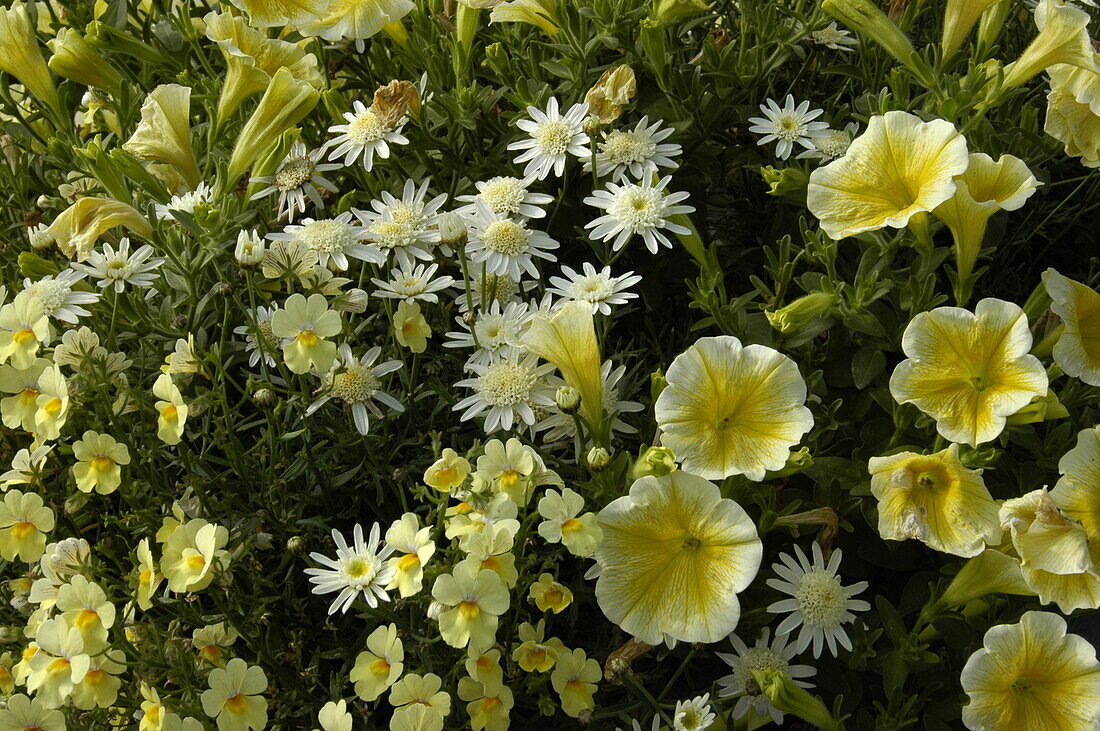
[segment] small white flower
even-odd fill
[[[770,629],[765,628],[753,647],[748,647],[736,634],[729,637],[737,654],[717,653],[719,657],[731,667],[732,673],[718,679],[720,698],[739,697],[732,711],[732,719],[742,719],[752,708],[758,717],[768,715],[777,726],[783,723],[783,713],[774,707],[768,697],[761,691],[752,675],[753,670],[766,672],[777,671],[784,673],[797,687],[812,688],[813,684],[800,680],[816,675],[816,669],[810,666],[789,664],[797,652],[795,644],[788,644],[789,635],[779,635],[769,644]]]
[[[673,127],[661,129],[662,119],[651,125],[647,116],[641,119],[633,129],[619,129],[604,133],[604,139],[597,144],[595,156],[596,170],[599,177],[609,177],[614,181],[625,181],[630,177],[641,180],[658,173],[660,167],[676,169],[679,164],[671,158],[681,155],[681,145],[662,142],[674,133]],[[590,172],[592,164],[590,160],[585,163],[585,170]]]
[[[842,585],[837,575],[841,560],[841,550],[835,550],[826,566],[820,546],[815,542],[812,547],[813,559],[812,564],[799,546],[795,546],[797,561],[788,554],[780,553],[781,563],[776,563],[771,567],[780,578],[767,580],[767,585],[792,597],[773,603],[766,610],[772,613],[790,613],[780,624],[776,630],[777,635],[788,635],[801,625],[796,644],[796,652],[801,652],[812,644],[814,658],[819,657],[824,644],[828,645],[830,653],[836,657],[838,644],[849,651],[852,645],[843,625],[856,619],[852,612],[870,610],[869,602],[850,598],[868,588],[866,580],[847,587]]]
[[[788,158],[796,144],[809,150],[814,149],[813,139],[828,128],[828,123],[813,121],[824,112],[820,109],[810,109],[809,101],[804,101],[796,106],[793,95],[788,95],[782,109],[775,100],[769,98],[760,108],[765,117],[753,117],[748,120],[751,124],[748,131],[763,135],[758,141],[759,146],[778,140],[776,152],[777,157],[784,160]]]
[[[234,252],[235,259],[241,266],[254,266],[259,264],[263,261],[266,250],[265,242],[254,229],[250,231],[245,230],[239,231]]]
[[[700,731],[708,728],[714,723],[716,716],[709,704],[709,693],[687,701],[678,701],[676,705],[673,718],[675,731]]]
[[[400,369],[402,365],[401,361],[393,360],[374,365],[381,352],[380,346],[371,347],[359,360],[355,358],[349,345],[343,343],[338,350],[338,357],[330,371],[322,375],[321,396],[306,409],[306,416],[311,414],[332,399],[338,399],[350,407],[357,431],[364,436],[369,432],[369,415],[379,418],[383,415],[375,402],[379,402],[398,412],[404,412],[404,406],[392,396],[381,389],[381,377]]]
[[[200,182],[195,190],[172,196],[167,204],[156,204],[154,208],[156,217],[160,220],[174,220],[172,212],[180,212],[192,215],[200,205],[208,205],[211,201],[213,192],[204,182]]]
[[[142,245],[131,254],[129,238],[121,238],[117,250],[108,243],[104,243],[102,253],[92,250],[85,262],[73,262],[70,267],[97,279],[97,285],[104,289],[112,288],[117,292],[123,292],[127,284],[139,288],[150,288],[158,277],[156,271],[166,259],[153,256],[155,250],[149,245]]]
[[[399,265],[408,268],[412,266],[415,259],[431,261],[433,257],[430,249],[441,241],[438,229],[439,210],[448,197],[443,193],[425,202],[430,181],[425,179],[419,188],[410,178],[404,185],[402,196],[399,200],[388,192],[382,192],[381,198],[370,201],[371,210],[352,209],[363,225],[367,239],[387,258],[391,250]]]
[[[272,175],[250,178],[250,183],[264,186],[249,199],[256,200],[277,193],[277,220],[285,216],[288,222],[293,222],[296,215],[305,212],[307,200],[311,202],[319,209],[325,208],[321,190],[336,193],[338,188],[320,173],[341,169],[341,164],[319,162],[323,153],[322,148],[308,152],[302,141],[295,141],[290,151]]]
[[[470,222],[467,250],[474,264],[485,264],[489,273],[508,276],[519,281],[524,271],[538,279],[539,273],[533,262],[534,257],[556,262],[556,256],[547,252],[558,248],[559,243],[541,231],[530,229],[525,221],[513,219],[504,214],[494,213],[485,202],[480,200],[475,203],[476,211]]]
[[[500,301],[494,301],[487,311],[477,312],[477,317],[472,326],[463,317],[455,318],[462,330],[447,333],[444,347],[453,348],[474,349],[473,353],[468,360],[468,364],[488,364],[493,362],[499,354],[510,346],[520,346],[523,336],[532,317],[527,305],[521,302],[513,302],[501,307]]]
[[[858,39],[852,35],[850,31],[838,27],[837,22],[834,21],[824,28],[810,33],[809,37],[814,44],[822,45],[830,49],[848,52],[852,51],[854,47],[859,45]]]
[[[380,527],[376,522],[371,529],[369,542],[364,541],[362,527],[357,523],[353,530],[353,544],[349,546],[341,534],[333,528],[332,535],[337,547],[336,557],[331,559],[314,551],[309,557],[328,568],[313,568],[304,570],[313,586],[312,593],[320,595],[335,592],[340,592],[328,609],[328,615],[337,611],[346,612],[360,594],[371,608],[377,607],[379,600],[389,601],[389,597],[384,588],[392,578],[396,568],[387,565],[386,559],[393,553],[393,548],[380,546]]]
[[[259,306],[252,314],[252,324],[241,325],[234,329],[234,333],[245,336],[246,350],[249,354],[249,367],[255,367],[262,357],[268,367],[275,367],[277,363],[275,356],[280,346],[279,338],[275,337],[272,331],[271,321],[274,312],[278,309],[277,305],[270,308]]]
[[[353,104],[353,111],[342,114],[347,124],[330,126],[328,132],[337,135],[326,144],[326,149],[332,148],[328,154],[328,160],[338,160],[343,157],[343,165],[347,166],[359,159],[365,170],[370,171],[373,166],[375,155],[383,159],[390,157],[390,144],[408,145],[409,140],[401,134],[404,118],[394,124],[365,106],[361,101],[355,100]]]
[[[334,218],[315,220],[307,217],[298,225],[289,225],[280,233],[267,233],[267,239],[275,241],[282,240],[299,242],[315,253],[321,266],[331,266],[340,271],[346,271],[349,265],[349,257],[372,263],[381,263],[384,259],[383,255],[374,248],[363,243],[367,233],[362,227],[352,224],[352,213],[346,212]]]
[[[552,286],[546,290],[568,300],[590,302],[602,315],[610,315],[612,305],[621,305],[636,297],[636,293],[626,291],[643,278],[639,275],[635,275],[632,271],[619,276],[612,276],[610,266],[606,266],[598,272],[592,264],[586,262],[582,264],[583,274],[563,265],[562,270],[564,277],[551,276],[549,281]]]
[[[402,299],[410,303],[419,300],[432,303],[438,303],[437,293],[454,285],[455,281],[451,276],[434,277],[439,265],[434,263],[429,265],[419,264],[412,268],[406,267],[394,268],[391,272],[389,281],[373,278],[372,283],[378,288],[374,293],[377,297],[392,299]]]
[[[550,364],[538,365],[538,358],[517,348],[506,348],[492,364],[467,364],[476,377],[459,381],[454,385],[471,389],[475,392],[453,406],[454,411],[462,411],[461,420],[465,421],[485,413],[484,430],[488,434],[499,430],[510,430],[515,426],[531,428],[537,420],[533,407],[548,407],[553,405],[554,389],[544,380],[555,368]]]
[[[627,183],[620,185],[613,182],[608,183],[605,190],[595,190],[593,195],[584,199],[585,204],[604,210],[605,214],[586,224],[585,228],[590,230],[593,238],[605,241],[613,240],[612,250],[618,251],[635,235],[641,235],[650,252],[656,254],[660,245],[671,249],[673,245],[661,229],[677,234],[687,234],[691,232],[686,227],[670,222],[668,217],[694,212],[694,207],[676,204],[689,198],[687,192],[667,193],[665,188],[672,178],[666,175],[655,184],[650,180],[645,180],[640,184]]]
[[[481,200],[495,213],[514,217],[543,218],[546,214],[542,207],[554,201],[553,196],[530,192],[531,178],[522,179],[509,176],[498,176],[486,181],[475,182],[478,194],[458,196],[456,200],[468,203],[458,211],[467,217],[476,214],[476,201]]]
[[[48,276],[31,283],[29,278],[24,279],[24,292],[30,297],[36,299],[42,304],[45,315],[70,324],[77,324],[79,318],[92,314],[81,305],[96,303],[101,296],[97,293],[74,291],[72,286],[86,276],[84,272],[79,272],[72,269],[67,269],[54,276]]]
[[[858,124],[852,121],[842,129],[827,129],[813,139],[813,149],[803,151],[797,155],[797,159],[812,159],[831,160],[842,157],[845,155],[852,141],[858,135]]]
[[[527,108],[529,119],[522,119],[517,122],[518,128],[528,133],[529,137],[510,143],[507,149],[524,151],[513,161],[518,164],[525,163],[524,176],[544,179],[552,173],[559,178],[563,175],[568,154],[584,159],[592,154],[586,146],[590,141],[582,126],[589,111],[586,103],[574,104],[563,116],[559,111],[559,106],[556,98],[550,98],[545,113],[532,105]]]

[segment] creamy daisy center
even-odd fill
[[[274,176],[273,185],[276,189],[284,192],[298,189],[305,185],[312,177],[315,167],[313,162],[307,157],[289,160]]]
[[[343,252],[347,247],[353,244],[355,240],[351,230],[347,225],[333,219],[324,219],[303,225],[297,233],[297,238],[304,243],[312,250],[320,254],[334,254]]]
[[[496,213],[517,213],[526,198],[527,190],[519,179],[512,177],[506,177],[486,183],[481,190],[478,197],[482,200]]]
[[[486,247],[492,251],[507,256],[518,256],[527,250],[530,238],[530,234],[523,225],[509,219],[491,222],[482,232],[482,238]]]
[[[25,290],[42,304],[45,314],[50,316],[63,306],[71,291],[71,286],[60,280],[43,280],[30,285]]]
[[[374,243],[382,249],[392,249],[402,247],[408,244],[415,235],[415,231],[410,223],[396,220],[385,220],[372,223],[368,230]]]
[[[657,227],[661,223],[662,203],[663,195],[661,191],[652,189],[648,190],[640,187],[619,191],[607,211],[623,226],[636,231]]]
[[[787,673],[789,664],[769,648],[750,648],[740,656],[740,663],[734,673],[734,677],[746,690],[750,695],[760,695],[762,691],[757,684],[752,674],[753,671],[761,671],[765,673],[776,671]]]
[[[519,363],[503,361],[489,366],[478,382],[480,395],[490,406],[509,406],[524,402],[530,397],[531,390],[537,380],[533,370]]]
[[[368,110],[352,118],[347,127],[347,136],[351,142],[362,145],[375,142],[382,138],[388,129],[383,118]]]
[[[609,134],[602,145],[602,151],[611,162],[621,164],[644,160],[655,153],[656,145],[649,139],[633,132],[615,131]]]
[[[376,392],[380,384],[379,380],[370,369],[356,365],[343,372],[335,374],[332,379],[332,395],[349,403],[354,403],[366,401]]]
[[[534,140],[540,152],[546,155],[556,156],[565,154],[574,135],[573,127],[564,120],[550,120],[540,125],[534,136]]]
[[[846,611],[847,597],[839,580],[835,575],[824,571],[817,570],[804,574],[794,595],[806,625],[812,627],[834,627],[840,624]]]

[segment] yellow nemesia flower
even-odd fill
[[[459,547],[468,554],[464,561],[470,561],[482,569],[492,570],[499,575],[506,589],[513,589],[518,581],[518,572],[515,566],[515,556],[510,553],[514,542],[514,535],[507,526],[488,525],[482,530],[465,536]]]
[[[13,731],[22,731],[26,729],[42,729],[42,731],[65,731],[66,727],[65,718],[60,711],[54,710],[47,707],[38,698],[32,699],[22,694],[17,694],[7,699],[4,709],[0,709],[0,728]]]
[[[209,585],[213,578],[215,567],[224,572],[228,567],[229,555],[223,548],[229,540],[227,528],[199,519],[193,519],[181,525],[168,536],[161,560],[161,572],[167,580],[170,591],[179,593],[200,591]]]
[[[794,361],[772,348],[756,344],[745,346],[734,336],[704,337],[674,359],[666,374],[667,383],[655,404],[656,421],[663,432],[662,443],[674,451],[684,470],[708,479],[720,479],[742,473],[750,480],[762,481],[767,470],[779,470],[786,464],[790,450],[813,425],[812,415],[805,406],[806,386]]]
[[[756,575],[762,558],[762,545],[753,522],[741,506],[731,500],[722,498],[717,486],[702,478],[679,470],[661,478],[645,477],[633,482],[629,494],[613,501],[597,515],[604,535],[594,555],[602,570],[595,591],[600,608],[611,621],[644,643],[657,645],[666,637],[687,642],[715,642],[727,636],[736,627],[741,611],[735,594],[748,586]]]
[[[135,597],[138,607],[143,610],[149,610],[152,606],[152,596],[164,578],[160,573],[152,554],[148,538],[143,538],[139,543],[136,550],[136,556],[138,561],[137,570],[137,583]]]
[[[204,712],[210,717],[216,718],[218,731],[259,731],[267,726],[267,700],[260,695],[267,689],[268,683],[264,670],[257,666],[249,666],[238,657],[228,662],[225,668],[216,668],[211,671],[208,680],[210,688],[201,694],[201,701]]]
[[[88,669],[80,683],[74,687],[70,697],[74,707],[84,710],[90,710],[96,708],[110,708],[116,701],[122,681],[116,676],[125,670],[125,654],[118,650],[108,650],[104,653],[91,656]]]
[[[177,444],[181,441],[189,410],[188,406],[184,401],[182,395],[169,374],[164,373],[159,376],[153,386],[153,394],[159,399],[155,404],[155,408],[158,413],[158,438],[169,445]]]
[[[109,494],[115,491],[121,483],[121,467],[130,463],[129,448],[124,444],[117,442],[111,435],[101,434],[90,430],[84,432],[82,438],[73,444],[73,455],[79,462],[72,467],[78,489],[86,493],[94,490],[100,494]]]
[[[523,346],[529,351],[554,365],[560,372],[567,384],[578,391],[581,396],[580,412],[592,430],[598,429],[603,415],[601,360],[599,348],[595,333],[592,307],[590,303],[579,301],[567,301],[562,304],[559,310],[549,315],[539,314],[532,319],[523,340]]]
[[[538,502],[538,514],[545,519],[537,527],[539,535],[549,543],[562,543],[573,555],[583,558],[591,556],[604,535],[593,512],[580,513],[584,506],[584,499],[580,494],[569,488],[563,488],[561,492],[554,490],[547,490],[545,496]]]
[[[20,292],[13,301],[0,307],[0,363],[8,362],[14,368],[20,370],[29,368],[35,361],[40,346],[50,343],[52,332],[42,301],[26,292]]]
[[[550,573],[542,573],[536,582],[531,585],[529,591],[529,599],[543,612],[552,611],[557,615],[572,603],[573,595],[570,589],[564,585],[556,581]]]
[[[432,716],[437,716],[441,727],[444,718],[450,714],[451,708],[451,697],[447,692],[441,691],[442,681],[438,675],[431,673],[421,675],[410,673],[403,677],[391,687],[388,702],[396,708],[395,714],[401,710],[414,706],[418,706],[431,712]]]
[[[441,636],[448,645],[461,648],[471,644],[478,649],[493,645],[499,617],[510,607],[509,595],[500,576],[494,571],[480,568],[478,564],[468,561],[461,561],[451,573],[438,576],[432,588],[432,597],[447,608],[438,617]]]
[[[271,329],[274,336],[286,340],[282,347],[283,356],[288,368],[294,373],[305,373],[312,369],[322,373],[328,371],[336,360],[337,344],[325,339],[340,334],[341,326],[339,313],[329,309],[323,294],[311,294],[308,299],[300,294],[294,294],[286,300],[283,308],[272,314]]]
[[[0,400],[0,415],[5,426],[11,429],[20,428],[28,432],[33,432],[36,414],[38,409],[37,398],[40,393],[38,386],[38,380],[47,367],[52,365],[50,360],[43,358],[36,358],[26,369],[17,369],[7,364],[0,366],[0,392],[15,394]]]
[[[177,84],[165,84],[156,87],[148,94],[141,108],[141,120],[129,140],[123,144],[123,149],[144,160],[152,160],[172,165],[182,175],[190,190],[194,190],[202,180],[190,141],[190,104],[191,88]]]
[[[518,635],[521,644],[514,649],[512,657],[525,672],[546,672],[553,667],[558,657],[568,652],[561,640],[555,637],[544,639],[545,629],[545,620],[541,618],[536,626],[525,622],[520,625]]]
[[[510,725],[510,711],[514,704],[514,698],[510,689],[501,683],[491,686],[474,677],[464,677],[459,680],[458,689],[458,697],[467,702],[466,708],[469,715],[471,731],[507,731]]]
[[[59,249],[68,257],[81,261],[87,258],[102,235],[116,226],[122,226],[139,237],[148,238],[152,236],[152,228],[146,219],[134,208],[126,204],[112,199],[88,196],[78,199],[55,219],[47,230],[49,234],[57,243]]]
[[[35,698],[48,708],[57,708],[63,705],[77,684],[81,683],[90,666],[90,659],[84,648],[80,630],[72,626],[62,617],[56,617],[42,622],[35,637],[39,649],[29,660],[29,673],[26,680],[27,689],[35,693]]]
[[[406,513],[389,527],[385,536],[386,545],[394,549],[395,553],[387,562],[394,570],[394,574],[386,589],[398,589],[400,596],[405,597],[411,596],[422,591],[423,568],[435,553],[436,547],[431,537],[431,526],[421,527],[416,513]]]
[[[6,493],[0,505],[0,556],[9,561],[19,560],[29,563],[37,561],[45,552],[46,534],[54,528],[55,521],[53,512],[45,506],[41,497],[34,493],[24,493],[15,488]]]
[[[39,377],[38,386],[39,395],[35,398],[38,408],[36,412],[34,433],[40,438],[50,440],[59,438],[61,428],[67,420],[70,407],[69,386],[59,367],[55,365],[45,369]]]
[[[1047,98],[1048,103],[1044,127],[1045,132],[1063,143],[1067,155],[1080,158],[1082,165],[1091,168],[1100,167],[1100,71],[1082,68],[1066,64],[1059,64],[1048,69],[1050,88]],[[1094,57],[1094,62],[1100,68],[1100,53]]]
[[[354,685],[356,694],[363,700],[369,702],[375,700],[392,685],[402,673],[404,655],[403,644],[397,636],[397,627],[393,624],[378,627],[367,637],[367,649],[358,654],[349,676]]]
[[[995,439],[1004,429],[1007,418],[1026,406],[1034,397],[1046,395],[1049,380],[1040,361],[1029,353],[1032,343],[1026,316],[1018,305],[989,297],[980,301],[973,312],[955,307],[941,307],[916,315],[905,329],[901,346],[907,358],[896,367],[890,379],[890,391],[898,403],[911,403],[936,420],[937,430],[945,439],[974,446]]]
[[[970,557],[981,553],[987,543],[996,544],[1000,539],[999,508],[986,488],[980,470],[967,469],[958,458],[958,444],[952,444],[948,449],[929,455],[906,452],[870,459],[871,490],[878,501],[878,531],[887,540],[917,539],[936,550],[963,557]]]
[[[597,660],[586,657],[584,650],[579,648],[563,654],[558,660],[551,675],[551,684],[560,697],[563,712],[570,717],[577,718],[582,710],[594,710],[593,696],[597,688],[596,684],[603,675]]]
[[[203,660],[217,666],[224,666],[225,661],[222,648],[231,646],[239,637],[237,631],[231,627],[227,627],[224,621],[215,624],[206,626],[194,631],[192,638],[192,645],[198,652],[199,657]]]
[[[20,0],[16,0],[7,8],[0,7],[0,46],[4,51],[0,56],[0,69],[16,78],[40,100],[56,110],[61,110],[59,98],[48,68],[42,54],[24,3]]]
[[[886,227],[904,228],[914,215],[930,211],[952,197],[956,188],[954,178],[964,173],[969,165],[966,140],[949,122],[939,119],[927,122],[907,112],[892,111],[872,117],[865,132],[854,139],[844,156],[813,171],[808,180],[807,207],[819,220],[823,231],[835,240]]]
[[[1052,612],[1026,612],[1018,624],[993,626],[985,635],[982,647],[971,656],[962,670],[960,681],[970,701],[962,710],[962,722],[970,729],[1084,729],[1093,727],[1100,712],[1100,663],[1091,644],[1082,637],[1067,633],[1066,621]]]
[[[396,339],[400,345],[408,348],[412,353],[421,353],[425,351],[428,339],[431,335],[431,329],[421,312],[420,304],[413,302],[408,302],[403,300],[399,304],[393,318],[393,325]]]
[[[99,586],[80,574],[76,574],[58,590],[55,607],[69,624],[80,632],[83,642],[84,651],[90,655],[96,655],[106,648],[109,628],[114,624],[116,614],[115,607],[107,598],[105,593]]]
[[[1083,284],[1067,278],[1051,268],[1043,272],[1042,279],[1045,289],[1052,300],[1051,309],[1062,321],[1064,329],[1053,349],[1053,357],[1066,375],[1079,378],[1089,385],[1100,386],[1100,294]]]
[[[425,471],[424,480],[427,485],[442,492],[450,492],[461,486],[465,481],[471,470],[471,465],[465,458],[461,457],[452,448],[445,448],[442,452],[441,457]]]

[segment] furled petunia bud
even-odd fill
[[[118,71],[109,65],[83,37],[80,33],[70,27],[59,30],[57,36],[46,43],[53,54],[49,60],[48,67],[58,75],[84,85],[99,88],[117,97],[121,88],[122,78]]]

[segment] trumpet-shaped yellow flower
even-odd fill
[[[339,313],[329,309],[324,295],[312,294],[308,299],[300,294],[294,294],[285,301],[284,307],[273,314],[271,322],[272,335],[285,340],[282,348],[284,359],[289,369],[295,373],[305,373],[312,369],[322,373],[328,371],[336,360],[337,345],[326,339],[336,335],[342,330]]]
[[[165,84],[154,88],[147,96],[141,108],[141,119],[133,134],[122,148],[140,158],[171,164],[181,174],[190,189],[194,190],[202,180],[190,141],[190,104],[191,88],[176,84]]]
[[[1032,398],[1045,396],[1049,380],[1040,361],[1029,353],[1032,343],[1026,316],[1018,305],[988,297],[980,301],[974,312],[954,307],[942,307],[918,314],[908,325],[903,336],[902,347],[907,358],[896,367],[890,379],[890,392],[899,403],[911,403],[936,420],[937,430],[945,439],[973,446],[996,438],[1004,429],[1007,418],[1026,406]]]
[[[356,694],[363,700],[369,702],[375,700],[393,684],[403,672],[404,647],[402,642],[397,636],[397,626],[393,624],[376,628],[367,638],[367,649],[358,654],[349,677],[354,684]]]
[[[121,467],[130,463],[129,448],[124,444],[117,442],[111,435],[101,434],[90,430],[84,432],[82,438],[73,444],[73,455],[79,462],[72,468],[78,489],[84,492],[95,491],[100,494],[108,494],[115,491],[121,483]]]
[[[494,5],[490,13],[490,23],[509,22],[525,23],[537,26],[549,36],[555,35],[559,30],[557,22],[557,7],[556,0],[509,0],[504,2]]]
[[[548,315],[542,314],[533,317],[522,343],[528,350],[557,367],[567,384],[578,391],[581,396],[580,412],[592,429],[597,429],[602,419],[602,392],[601,359],[594,328],[592,307],[588,302],[570,301],[562,303],[560,310]]]
[[[9,74],[16,78],[40,100],[56,110],[61,110],[58,95],[45,60],[42,55],[35,33],[35,29],[31,24],[24,2],[17,0],[5,8],[0,7],[0,48],[4,49],[0,57],[0,70]]]
[[[701,338],[674,360],[666,374],[667,384],[655,404],[656,421],[663,432],[663,444],[675,452],[685,470],[709,479],[722,479],[730,475],[743,474],[750,480],[763,481],[767,470],[780,470],[786,463],[790,450],[813,425],[813,417],[805,406],[806,386],[794,361],[775,350],[759,344],[744,346],[733,336]]]
[[[248,665],[241,658],[234,658],[228,662],[225,668],[216,668],[208,675],[209,689],[203,692],[200,699],[205,713],[216,720],[219,731],[259,731],[267,726],[267,700],[260,695],[267,689],[268,681],[262,668]]]
[[[986,488],[980,471],[965,468],[958,456],[958,445],[952,444],[948,449],[929,455],[907,452],[870,459],[871,491],[878,500],[879,533],[885,540],[917,539],[936,550],[964,557],[971,557],[981,552],[987,543],[996,544],[1000,538],[999,508]]]
[[[360,42],[375,35],[391,24],[395,24],[416,7],[412,0],[328,0],[326,8],[298,25],[302,35],[319,37],[329,41],[348,39]]]
[[[1086,69],[1066,64],[1060,64],[1048,69],[1050,80],[1050,91],[1047,97],[1048,102],[1044,131],[1063,143],[1067,155],[1080,158],[1083,165],[1090,168],[1100,167],[1100,72],[1095,69]],[[1096,64],[1100,68],[1100,53],[1093,57]]]
[[[189,411],[189,407],[184,401],[181,393],[172,380],[171,375],[163,372],[157,379],[153,387],[153,395],[158,398],[155,404],[155,408],[158,414],[158,438],[170,445],[178,444],[181,440]]]
[[[436,580],[432,590],[433,598],[448,608],[439,615],[440,633],[446,643],[454,647],[464,648],[469,644],[477,648],[487,648],[493,644],[499,618],[510,606],[508,591],[499,575],[492,570],[482,569],[475,562],[463,561],[456,566],[451,574],[442,574]]]
[[[46,43],[53,54],[49,60],[48,67],[58,75],[84,85],[102,89],[117,97],[121,88],[122,78],[118,71],[108,64],[77,30],[70,28],[61,28],[56,37]]]
[[[853,140],[844,156],[813,171],[809,177],[807,203],[809,210],[819,219],[822,230],[835,240],[886,227],[904,228],[914,215],[930,211],[951,198],[955,192],[955,177],[964,173],[969,165],[966,140],[948,121],[938,119],[926,122],[907,112],[893,111],[871,118],[865,132]]]
[[[284,26],[294,24],[308,19],[323,11],[329,0],[230,0],[232,4],[244,11],[248,14],[250,26],[259,27]]]
[[[540,619],[536,626],[525,622],[521,624],[518,631],[518,636],[521,644],[517,646],[513,652],[512,659],[526,672],[546,672],[553,667],[558,657],[568,652],[560,639],[553,637],[545,640],[545,619]]]
[[[321,89],[325,84],[315,56],[305,51],[302,45],[270,38],[264,33],[251,28],[244,19],[227,13],[210,12],[204,18],[207,37],[218,45],[227,64],[227,70],[218,105],[217,118],[223,123],[249,96],[265,91],[276,71],[286,67],[294,78]]]
[[[597,516],[604,535],[594,555],[602,570],[595,590],[599,606],[611,621],[644,643],[659,644],[665,637],[686,642],[714,642],[726,637],[736,626],[741,612],[736,593],[746,588],[757,574],[762,556],[762,545],[755,526],[740,504],[722,497],[717,487],[703,478],[679,470],[663,477],[644,477],[634,482],[627,495],[612,501]]]
[[[559,658],[551,675],[551,685],[559,695],[563,712],[570,717],[577,718],[583,710],[592,710],[595,706],[593,697],[602,674],[599,663],[595,660],[587,657],[583,649],[578,648],[563,654]]]
[[[955,179],[956,191],[952,197],[934,209],[933,214],[949,226],[954,240],[959,279],[962,283],[969,279],[978,256],[989,218],[999,210],[1014,211],[1021,207],[1040,184],[1022,160],[1011,155],[1003,155],[996,161],[984,153],[970,153],[967,170]]]
[[[152,228],[146,219],[133,207],[112,199],[88,196],[79,198],[53,221],[47,232],[66,256],[81,261],[88,257],[100,237],[109,230],[117,226],[122,226],[139,237],[148,238],[152,235]]]
[[[1026,612],[1018,624],[994,626],[985,634],[982,647],[971,656],[962,670],[960,681],[970,701],[962,710],[962,721],[969,729],[1093,729],[1100,714],[1100,663],[1091,644],[1082,637],[1067,633],[1066,621],[1052,612]]]
[[[941,47],[943,55],[947,57],[962,44],[972,28],[986,10],[1002,0],[948,0],[945,9]]]
[[[20,292],[13,301],[0,307],[0,363],[8,362],[15,369],[21,370],[30,368],[35,361],[39,348],[49,343],[52,338],[52,332],[43,302],[38,298],[26,292]]]
[[[541,612],[551,611],[555,614],[559,614],[572,603],[573,595],[569,588],[555,580],[552,574],[542,572],[536,582],[532,584],[529,590],[529,598]]]
[[[161,569],[171,591],[179,593],[201,591],[213,581],[215,568],[225,572],[229,562],[229,554],[224,548],[229,538],[228,529],[201,519],[194,519],[177,527],[168,537],[161,560]]]
[[[1053,349],[1053,357],[1066,375],[1079,378],[1089,385],[1100,386],[1100,294],[1085,285],[1065,277],[1053,269],[1047,269],[1042,276],[1043,285],[1052,300],[1051,309],[1062,321],[1064,329]]]
[[[53,529],[55,522],[54,513],[44,503],[41,497],[34,493],[24,493],[19,490],[13,489],[6,493],[0,505],[0,556],[9,562],[18,559],[29,564],[36,561],[44,554],[46,543],[46,534]]]
[[[1044,70],[1060,64],[1064,64],[1094,71],[1100,70],[1097,66],[1094,52],[1087,28],[1090,18],[1089,13],[1075,5],[1057,0],[1040,0],[1034,10],[1034,19],[1039,33],[1025,49],[1017,60],[1004,67],[1003,89],[1008,90],[1025,82]]]
[[[441,457],[425,471],[424,480],[427,485],[442,492],[450,492],[463,485],[471,470],[471,466],[468,460],[459,456],[452,448],[445,448],[442,452]]]

